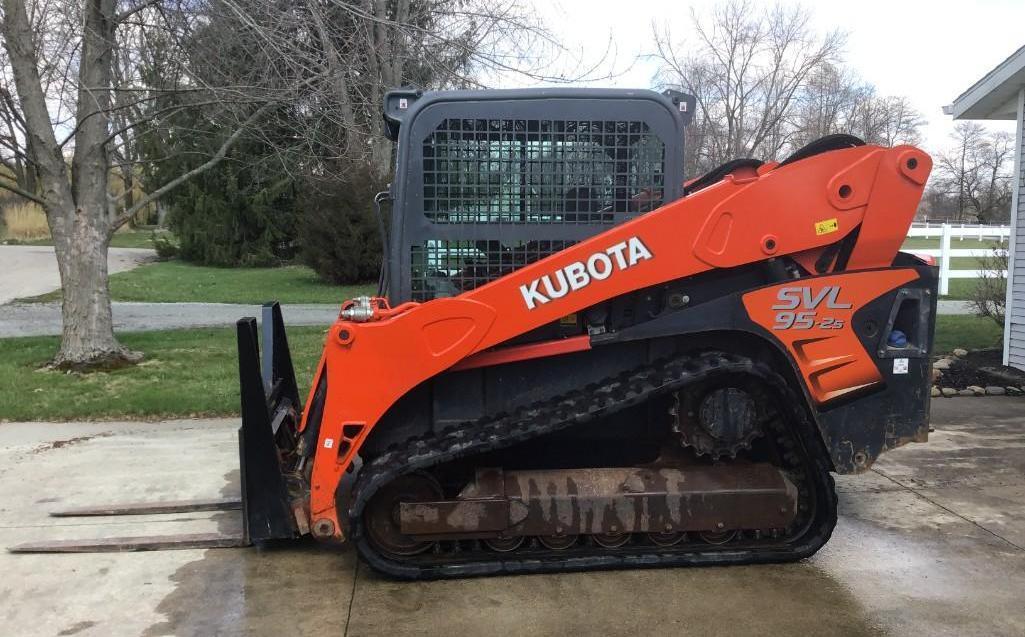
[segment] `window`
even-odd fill
[[[664,144],[643,122],[503,119],[445,119],[423,142],[424,214],[434,223],[485,224],[616,224],[662,204],[664,177]]]

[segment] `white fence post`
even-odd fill
[[[941,243],[939,294],[944,296],[949,294],[950,264],[950,251],[951,225],[947,223],[942,224]]]
[[[907,252],[936,259],[935,263],[939,266],[939,287],[941,295],[948,295],[950,279],[977,279],[986,276],[985,271],[974,268],[970,269],[951,269],[951,258],[971,258],[976,259],[993,255],[995,250],[1007,250],[1010,237],[1010,226],[996,226],[976,224],[962,224],[944,223],[933,225],[920,222],[910,227],[907,234],[908,238],[939,238],[940,248],[907,248]],[[980,236],[980,244],[985,238],[994,239],[994,245],[989,246],[984,243],[978,247],[964,249],[951,247],[951,241],[954,236],[962,240],[966,237],[974,239]]]

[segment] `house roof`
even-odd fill
[[[944,107],[944,113],[951,115],[956,119],[1014,120],[1018,111],[1016,97],[1025,84],[1025,46],[1023,46],[956,98],[952,104]]]

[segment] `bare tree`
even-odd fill
[[[558,49],[558,44],[516,0],[305,0],[285,3],[259,0],[0,0],[5,60],[0,60],[0,156],[10,166],[13,179],[0,179],[0,186],[43,206],[54,241],[63,289],[63,335],[53,365],[78,369],[136,361],[139,355],[122,347],[113,335],[106,258],[111,235],[140,211],[172,189],[219,163],[238,140],[247,136],[278,144],[295,160],[278,162],[283,168],[325,172],[333,161],[363,158],[380,176],[390,169],[391,155],[379,113],[385,90],[408,82],[447,87],[473,85],[481,69],[508,70],[546,78],[541,51]],[[185,125],[216,133],[218,144],[205,146],[203,156],[175,175],[165,171],[144,197],[135,199],[136,174],[153,176],[156,167],[168,165],[176,148],[165,144],[179,132],[182,112],[196,115]],[[279,131],[291,125],[291,133],[264,140],[264,129]],[[122,181],[121,196],[111,195],[111,175]]]
[[[786,8],[780,5],[761,10],[747,0],[730,0],[714,7],[708,15],[691,12],[692,30],[697,43],[689,47],[675,39],[669,27],[655,31],[656,57],[662,64],[660,79],[663,84],[679,85],[696,96],[703,157],[697,160],[698,165],[711,166],[736,157],[774,157],[789,143],[793,130],[785,124],[797,104],[801,91],[815,71],[839,59],[845,36],[836,31],[819,36],[810,27],[810,12],[800,7]]]
[[[126,25],[138,26],[147,11],[154,21],[150,28],[167,28],[156,2],[148,0],[119,4],[112,0],[30,4],[23,0],[3,0],[2,36],[22,120],[22,144],[18,150],[33,167],[38,183],[34,191],[11,182],[0,182],[1,186],[43,206],[54,242],[63,290],[61,346],[52,362],[56,367],[78,369],[117,365],[137,360],[141,356],[120,346],[113,333],[107,271],[107,250],[112,234],[142,208],[172,188],[216,163],[242,130],[241,126],[208,162],[126,207],[118,207],[110,195],[110,173],[118,152],[115,141],[138,123],[131,121],[131,111],[114,96],[123,90],[135,94],[135,101],[148,99],[130,85],[116,85],[117,58],[124,53]],[[121,122],[121,130],[114,130],[115,121]],[[261,112],[256,108],[249,118],[254,118]],[[160,9],[175,11],[172,5]]]
[[[36,170],[35,166],[24,144],[25,138],[24,119],[15,99],[5,85],[0,86],[0,130],[0,161],[7,170],[14,186],[21,191],[35,194],[37,190]]]
[[[800,93],[788,122],[795,130],[791,140],[794,145],[800,146],[831,133],[852,131],[859,107],[870,97],[871,88],[864,85],[856,75],[842,65],[834,63],[824,63],[815,69],[808,77],[805,87]]]
[[[889,146],[903,143],[914,144],[920,140],[919,129],[924,123],[922,116],[910,103],[909,98],[896,96],[878,97],[873,88],[866,85],[863,89],[847,127],[848,131],[860,137],[866,142]]]
[[[0,54],[0,118],[2,125],[0,136],[0,160],[8,170],[10,190],[37,193],[37,171],[27,146],[31,139],[26,135],[24,115],[16,94],[9,57],[4,49]],[[33,36],[31,44],[34,49],[44,53],[48,63],[39,68],[39,81],[44,94],[51,98],[59,97],[59,90],[67,81],[68,61],[73,49],[71,44],[45,27],[50,25],[60,26],[53,31],[61,31],[74,16],[62,14],[52,3],[41,3],[32,9],[27,17]],[[64,102],[56,101],[54,115],[59,126],[68,123],[69,114]]]
[[[957,221],[973,220],[982,223],[1008,222],[1010,212],[1011,186],[1010,170],[1013,163],[1013,139],[1005,132],[992,133],[977,122],[959,122],[950,136],[952,144],[937,155],[935,175],[931,181],[927,198],[933,215]]]
[[[908,98],[900,96],[879,96],[873,86],[863,81],[855,74],[841,65],[825,64],[814,72],[801,92],[789,123],[796,131],[790,141],[799,146],[831,133],[845,133],[857,136],[868,143],[890,146],[901,144],[914,144],[920,141],[919,131],[926,121],[911,104]]]
[[[916,143],[924,120],[905,97],[877,96],[875,89],[845,66],[841,55],[845,37],[838,31],[818,34],[810,26],[811,12],[800,7],[786,8],[779,5],[760,11],[748,0],[728,0],[714,6],[709,14],[691,13],[691,39],[677,40],[668,26],[655,31],[656,58],[660,63],[659,81],[664,85],[679,86],[696,95],[698,108],[693,125],[688,131],[687,173],[702,172],[738,156],[778,161],[797,148],[830,133],[849,133],[876,144]]]
[[[506,72],[537,79],[593,79],[592,68],[549,71],[551,62],[565,50],[520,0],[299,0],[285,4],[263,0],[216,0],[211,3],[212,24],[217,24],[218,41],[207,42],[213,50],[223,50],[222,38],[249,39],[244,50],[259,76],[237,75],[232,81],[250,86],[295,87],[290,102],[300,108],[292,112],[295,143],[309,146],[300,156],[341,160],[370,166],[374,175],[384,177],[391,171],[392,144],[386,137],[380,111],[386,91],[405,85],[433,88],[481,86],[483,76]]]

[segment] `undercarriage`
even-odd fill
[[[836,521],[835,495],[822,448],[811,435],[809,421],[782,378],[762,364],[732,354],[705,352],[661,361],[605,381],[485,420],[449,427],[446,431],[412,440],[362,464],[348,506],[351,534],[363,557],[377,569],[402,578],[440,577],[642,566],[745,563],[790,561],[810,555],[827,540]],[[612,414],[637,407],[665,412],[665,436],[651,461],[623,466],[584,466],[564,461],[551,467],[520,469],[515,465],[524,445],[600,430]],[[731,457],[712,458],[684,444],[671,410],[681,393],[687,401],[695,391],[719,398],[724,387],[758,400],[757,438]],[[623,459],[636,460],[636,450],[623,448]],[[512,465],[480,464],[505,457]]]

